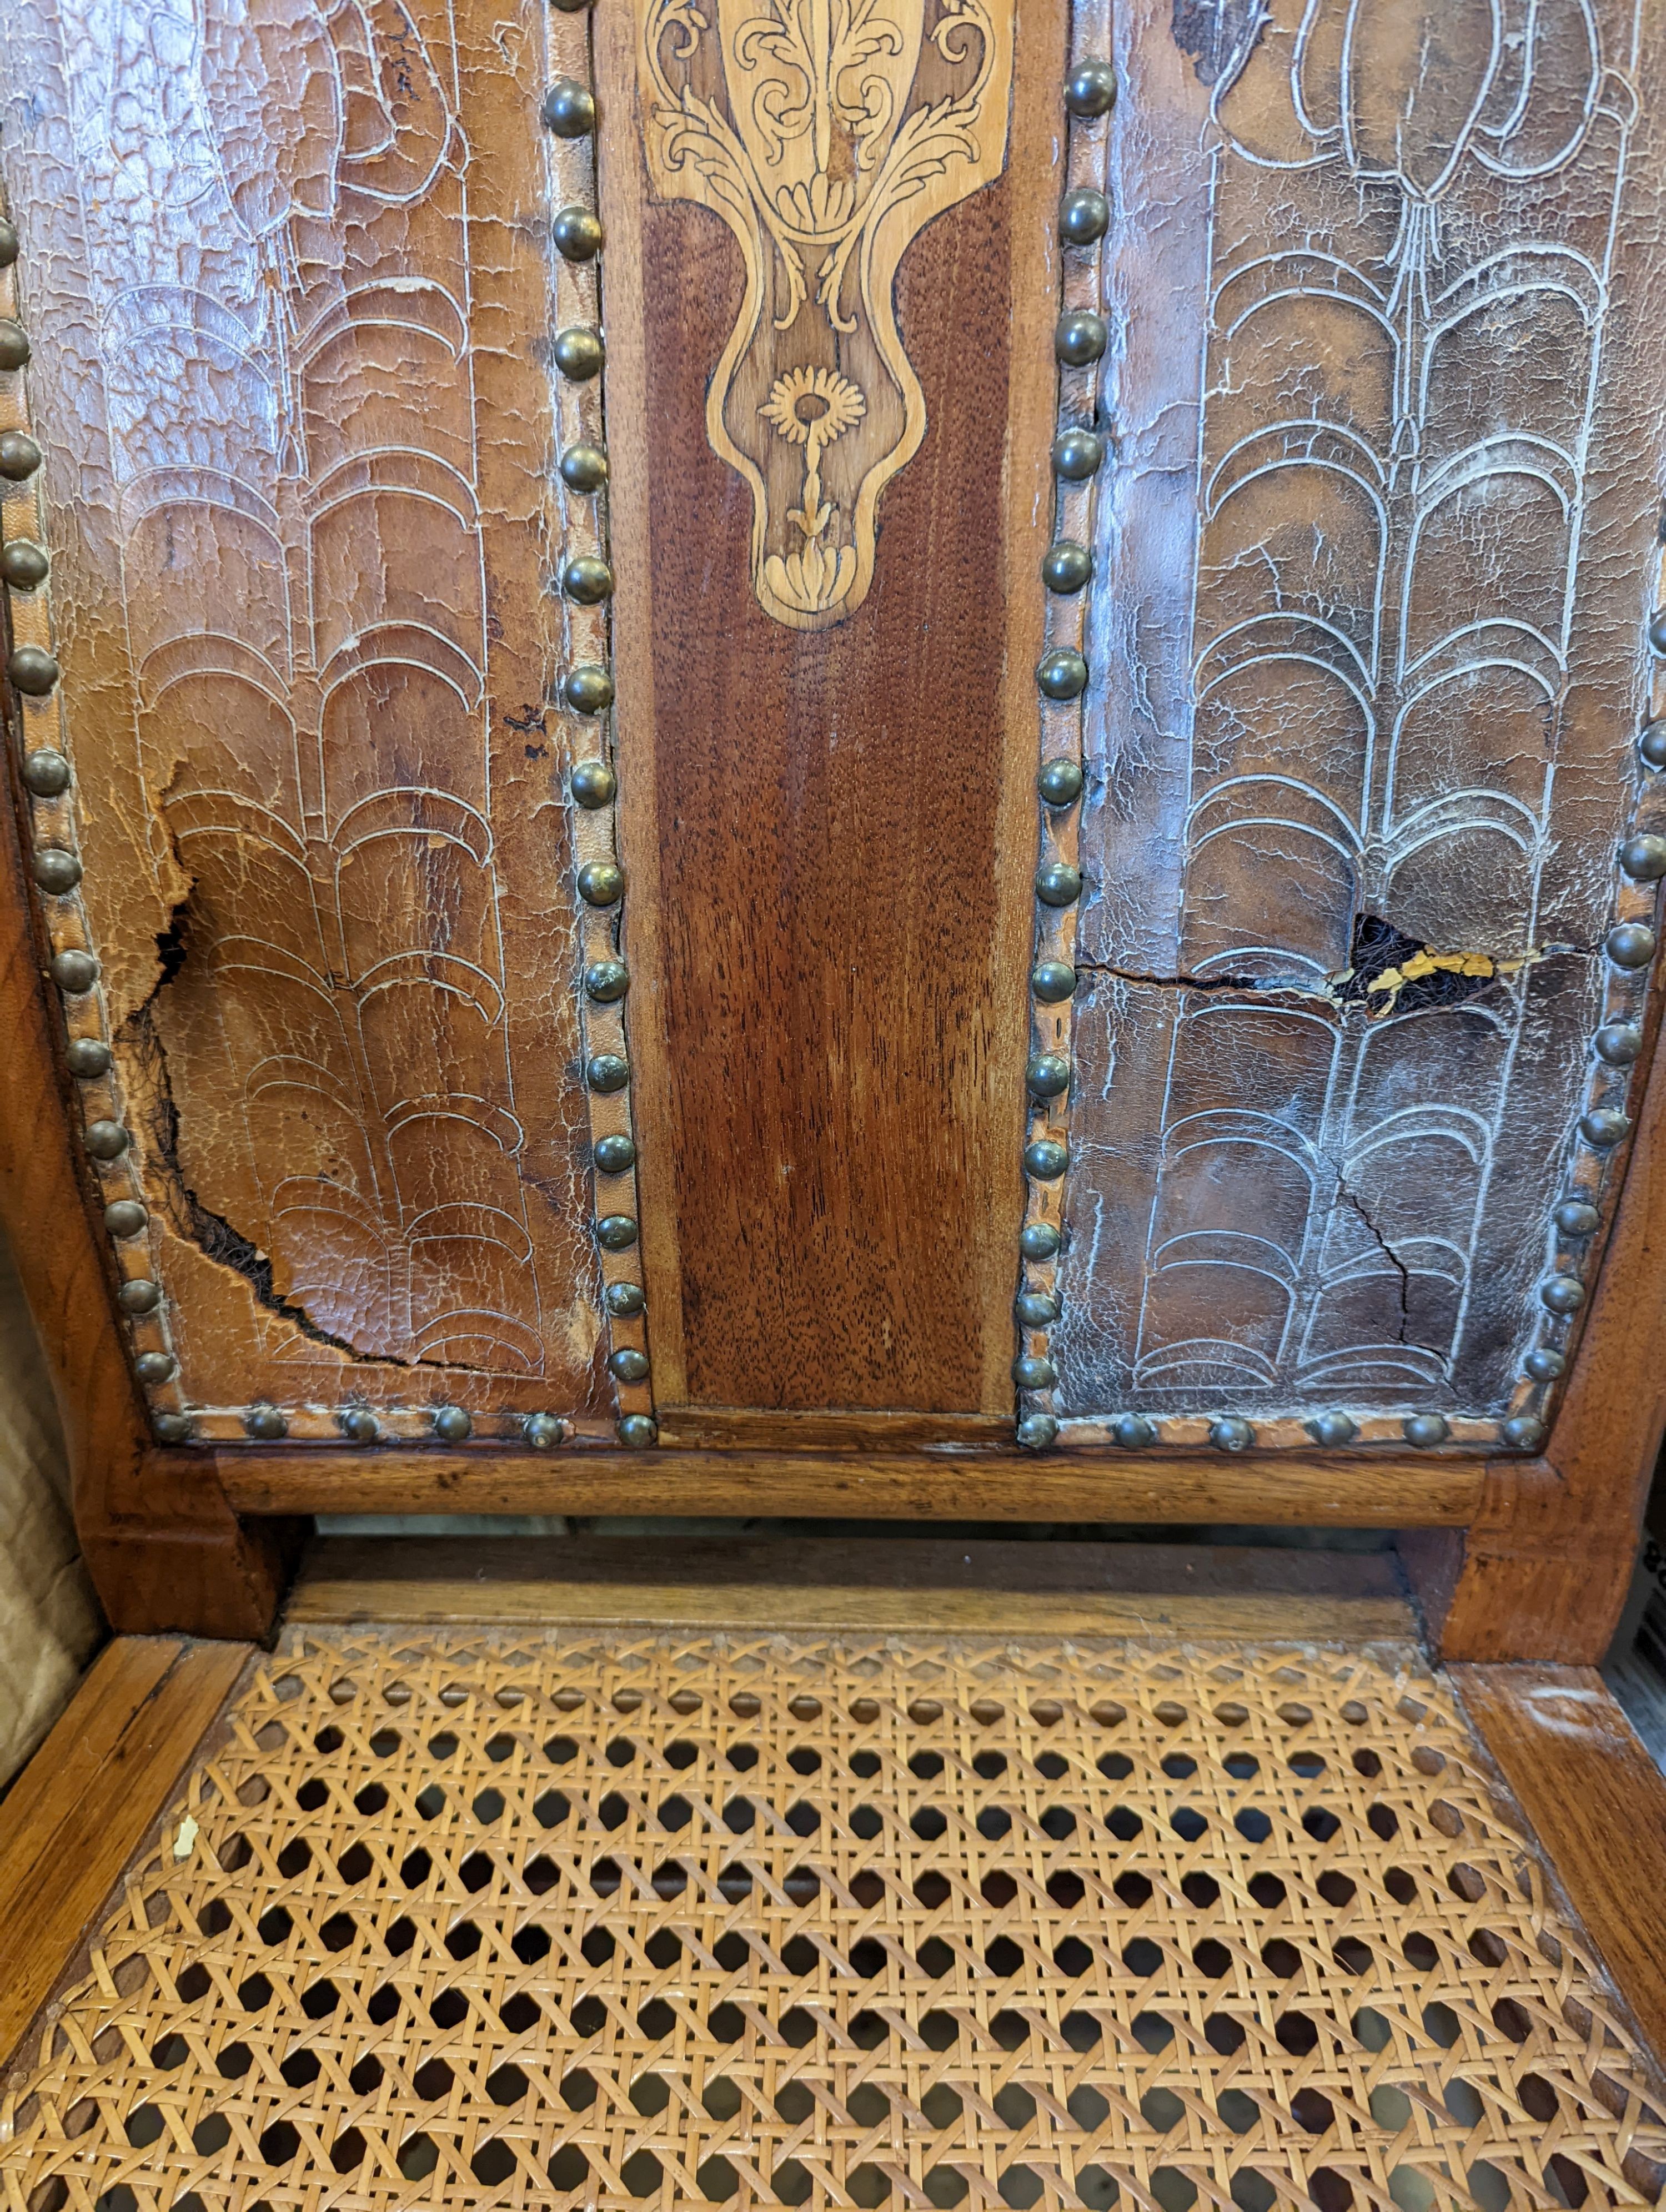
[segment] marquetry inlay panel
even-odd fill
[[[141,2212],[557,2205],[613,2212],[693,2204],[1228,2212],[1479,2212],[1654,2203],[1666,2175],[1666,2140],[1651,2074],[1547,1893],[1541,1863],[1495,1797],[1446,1686],[1408,1655],[1383,1652],[618,1629],[591,1635],[289,1631],[94,1936],[88,1973],[36,2031],[0,2116],[0,2199],[10,2212]]]
[[[753,501],[751,581],[762,606],[778,622],[806,629],[839,622],[863,601],[873,576],[877,508],[885,486],[918,450],[927,426],[926,398],[897,325],[892,283],[909,242],[927,222],[1000,173],[1006,156],[1013,45],[1013,0],[718,0],[709,13],[688,0],[641,0],[640,85],[647,158],[655,192],[698,202],[729,225],[745,264],[739,313],[708,386],[706,421],[713,449],[745,480]]]

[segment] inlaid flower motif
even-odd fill
[[[777,378],[758,410],[789,442],[821,448],[831,443],[861,418],[866,410],[865,397],[856,386],[833,370],[799,367]]]

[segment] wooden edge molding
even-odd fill
[[[1115,1452],[1037,1457],[1019,1452],[875,1454],[683,1451],[539,1452],[367,1448],[356,1450],[235,1449],[219,1453],[156,1453],[174,1476],[211,1458],[204,1474],[240,1514],[361,1513],[716,1514],[969,1520],[1458,1528],[1474,1516],[1485,1492],[1485,1460],[1427,1455],[1162,1455]]]
[[[1415,1626],[1391,1554],[1329,1554],[1277,1547],[1083,1544],[823,1538],[735,1543],[614,1539],[325,1539],[313,1545],[290,1596],[289,1623],[584,1625],[605,1622],[822,1630],[1328,1641],[1414,1641]]]
[[[1646,2043],[1658,2058],[1666,2055],[1666,1782],[1595,1669],[1548,1665],[1459,1663],[1449,1669],[1468,1718],[1517,1800]]]
[[[61,1719],[0,1804],[0,2070],[4,2069],[133,1855],[168,1802],[196,1748],[219,1714],[252,1653],[248,1644],[119,1637],[98,1657]]]
[[[1402,1552],[1424,1613],[1432,1645],[1444,1660],[1498,1662],[1535,1660],[1578,1666],[1599,1662],[1613,1637],[1629,1586],[1645,1503],[1666,1427],[1666,1361],[1660,1354],[1666,1319],[1666,1024],[1657,1027],[1647,1088],[1609,1241],[1560,1409],[1543,1458],[1536,1462],[1496,1461],[1488,1465],[1481,1505],[1463,1534],[1419,1534],[1432,1526],[1408,1520]]]

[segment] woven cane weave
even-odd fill
[[[1535,1852],[1499,1807],[1447,1689],[1405,1654],[622,1630],[583,1634],[295,1631],[258,1673],[92,1947],[89,1973],[42,2027],[0,2121],[0,2201],[16,2212],[552,2206],[642,2212],[693,2206],[1139,2208],[1633,2205],[1657,2199],[1666,2149],[1648,2058],[1630,2042],[1551,1901]]]

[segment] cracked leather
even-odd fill
[[[1119,335],[1101,403],[1118,458],[1100,505],[1091,633],[1081,955],[1063,1318],[1054,1339],[1066,1409],[1268,1413],[1339,1403],[1504,1411],[1529,1340],[1602,993],[1616,845],[1638,798],[1636,732],[1648,709],[1643,624],[1658,564],[1660,169],[1661,19],[1608,1],[1450,9],[1410,0],[1248,6],[1144,0],[1119,10],[1105,307]],[[1363,928],[1392,943],[1496,961],[1495,975],[1426,979],[1387,1015],[1342,985]]]
[[[168,0],[27,0],[3,27],[8,180],[21,231],[33,401],[45,445],[55,617],[77,776],[85,896],[184,1377],[194,1402],[234,1407],[258,1398],[605,1410],[575,991],[577,936],[556,719],[544,709],[561,627],[543,572],[554,434],[547,358],[550,288],[543,227],[539,46],[477,8],[409,11],[397,0],[179,6]]]

